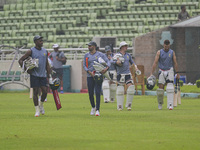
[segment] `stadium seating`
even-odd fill
[[[85,47],[84,42],[88,42],[94,36],[110,36],[117,37],[117,46],[119,45],[120,41],[125,40],[132,45],[132,38],[175,23],[179,20],[177,18],[181,5],[186,5],[188,11],[190,15],[195,16],[200,14],[200,4],[199,0],[148,0],[144,1],[134,0],[60,0],[19,0],[15,3],[6,4],[2,7],[4,11],[0,11],[0,35],[2,44],[6,44],[19,46],[25,42],[31,47],[33,44],[32,39],[35,34],[43,35],[46,43],[44,44],[47,48],[51,48],[53,42],[57,42],[67,47]]]
[[[7,77],[0,77],[0,81],[7,81]],[[7,71],[3,71],[2,70],[1,75],[7,75]]]

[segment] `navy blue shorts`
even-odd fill
[[[47,78],[45,77],[39,77],[31,75],[30,76],[30,84],[31,88],[36,87],[47,86],[45,87],[49,86],[47,84]]]
[[[63,74],[63,68],[56,68],[58,69],[54,68],[52,69],[57,73],[55,73],[51,76],[54,78],[58,77],[61,81],[62,80]]]
[[[125,75],[125,82],[123,83],[130,84],[128,83],[133,83],[133,80],[130,74],[126,74],[128,75]],[[121,74],[118,74],[117,77],[117,81],[120,82],[121,76]]]

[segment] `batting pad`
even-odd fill
[[[123,109],[124,97],[124,87],[122,86],[117,86],[116,96],[117,100],[117,108],[118,110],[120,105],[122,110]]]
[[[171,105],[173,110],[173,105],[174,91],[174,87],[173,83],[167,83],[166,92],[167,90],[167,107],[168,109],[171,103]]]
[[[157,98],[158,104],[163,104],[164,103],[163,98],[164,100],[164,89],[162,89],[158,88],[157,91]]]
[[[114,100],[115,100],[116,93],[117,87],[118,86],[114,83],[115,84],[111,84],[110,87],[110,98]]]
[[[110,101],[110,91],[109,84],[109,80],[104,80],[102,84],[102,88],[103,92],[104,102],[106,102]]]
[[[130,85],[127,90],[126,104],[126,107],[133,105],[132,104],[133,99],[135,91],[135,86],[134,85]]]

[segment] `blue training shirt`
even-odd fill
[[[159,64],[159,68],[163,70],[169,70],[172,66],[173,68],[173,50],[169,49],[169,51],[167,52],[163,50],[165,49],[161,49],[160,51]]]
[[[46,72],[46,60],[48,55],[47,54],[47,50],[43,48],[40,49],[42,50],[39,50],[34,47],[32,48],[31,49],[32,52],[31,57],[34,58],[39,59],[39,62],[38,67],[34,68],[31,74],[31,75],[39,77],[47,77]]]
[[[111,59],[107,59],[109,60],[111,65],[110,66],[109,71],[111,71],[116,70],[116,66],[115,65],[116,61],[114,61],[112,57],[113,57],[113,54],[109,55],[111,56]],[[107,54],[106,57],[108,58]]]
[[[117,71],[117,75],[122,74],[129,74],[130,73],[129,64],[132,64],[130,65],[134,64],[135,64],[135,63],[132,58],[130,54],[126,53],[124,54],[126,55],[123,55],[119,52],[116,54],[121,54],[123,56],[124,60],[124,64],[123,62],[122,66],[120,66],[116,65]]]
[[[56,58],[57,54],[59,58],[61,58],[65,57],[64,53],[59,51],[57,52],[53,51],[49,56],[49,58],[53,58],[53,67],[57,69],[58,68],[62,68],[62,64],[63,66],[62,62],[57,60]]]
[[[110,67],[110,63],[108,59],[105,54],[101,53],[103,52],[96,51],[93,55],[89,52],[85,54],[83,62],[83,67],[86,72],[89,71],[93,72],[95,70],[93,66],[94,65],[94,61],[98,62],[98,58],[100,57],[106,62],[108,67]],[[88,73],[87,72],[87,77],[91,77],[92,76]],[[89,62],[88,63],[88,64],[85,63]]]

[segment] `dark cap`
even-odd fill
[[[33,39],[34,42],[39,39],[44,38],[38,35],[36,35]]]
[[[165,40],[164,43],[164,44],[169,45],[170,43],[170,41],[169,40]]]
[[[106,52],[111,50],[111,47],[109,46],[105,46],[105,50]]]
[[[87,44],[85,45],[93,46],[97,47],[97,46],[96,42],[92,41],[91,41]]]

